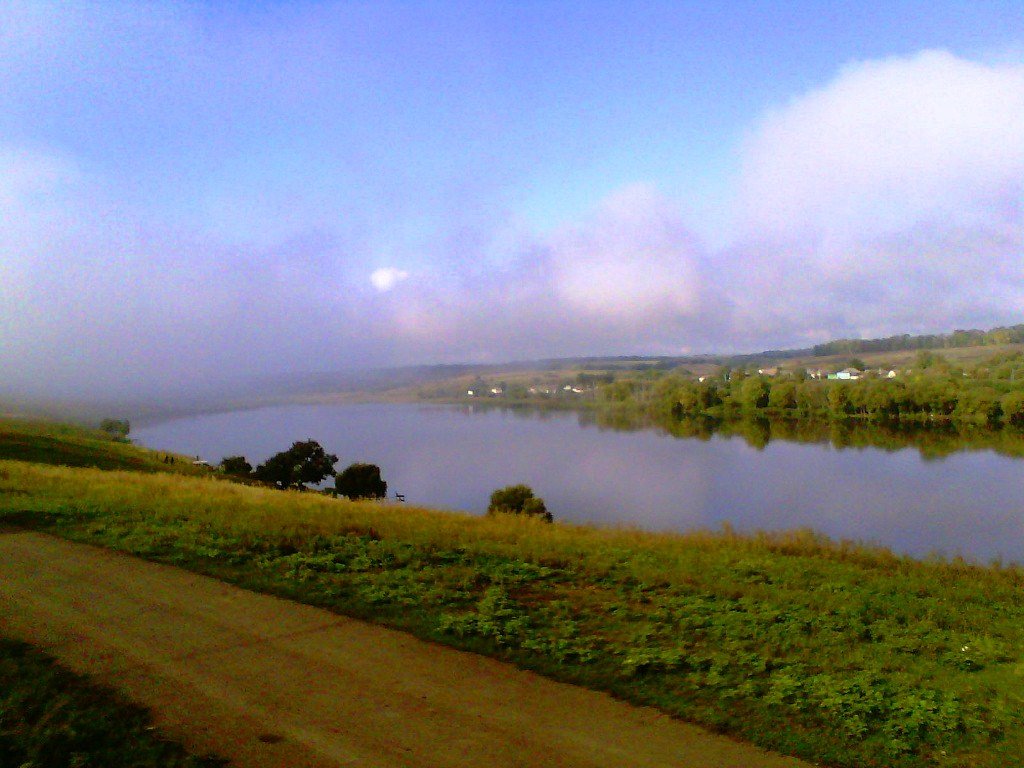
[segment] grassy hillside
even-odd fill
[[[193,466],[191,458],[167,452],[149,450],[121,441],[114,440],[106,433],[84,427],[41,421],[12,418],[0,419],[0,459],[24,461],[78,467],[91,467],[107,470],[119,469],[150,472],[154,471],[196,475],[207,474],[209,469]]]
[[[780,750],[836,766],[1000,766],[1024,764],[1024,573],[1017,569],[916,561],[881,550],[831,543],[807,531],[739,537],[728,532],[670,535],[542,523],[515,518],[486,518],[374,503],[355,504],[311,494],[246,487],[211,478],[59,467],[0,461],[0,515],[11,521],[209,574],[236,583],[395,626],[436,641],[504,658],[561,679],[596,687]]]
[[[913,367],[920,350],[900,350],[898,351],[863,352],[855,355],[847,354],[820,355],[801,356],[785,360],[773,361],[773,363],[781,363],[790,368],[800,366],[811,368],[831,369],[845,367],[853,356],[863,361],[869,368],[902,369]],[[932,350],[953,364],[964,367],[972,367],[993,359],[1024,351],[1024,344],[1004,344],[953,348],[940,348]]]

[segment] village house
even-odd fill
[[[835,373],[827,375],[829,380],[857,380],[861,378],[862,372],[855,368],[849,367]]]

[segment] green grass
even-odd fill
[[[147,711],[132,704],[111,690],[97,686],[60,666],[50,657],[20,642],[0,638],[0,766],[15,768],[78,768],[117,766],[136,768],[194,768],[223,765],[223,760],[191,756],[179,745],[161,738],[152,728]]]
[[[1024,764],[1024,572],[1015,568],[981,567],[959,562],[922,562],[851,544],[832,543],[808,531],[742,537],[727,531],[675,535],[548,524],[511,517],[477,517],[242,486],[214,479],[53,467],[0,461],[0,515],[66,536],[194,570],[242,585],[407,630],[421,637],[503,658],[559,679],[585,684],[781,751],[837,766],[1003,766]]]
[[[117,440],[98,430],[49,422],[8,418],[0,420],[0,459],[15,460],[78,467],[93,467],[106,470],[120,469],[139,471],[155,471],[197,475],[208,474],[210,469],[193,466],[191,457],[145,449]],[[169,464],[165,458],[174,459]]]

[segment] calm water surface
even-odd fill
[[[656,430],[615,431],[598,428],[574,413],[374,404],[338,406],[287,406],[191,417],[133,428],[132,437],[145,446],[199,456],[215,464],[225,456],[243,454],[255,465],[299,439],[314,438],[339,457],[338,469],[358,460],[379,464],[392,492],[404,493],[409,503],[483,513],[492,489],[514,483],[529,483],[559,520],[671,530],[717,528],[726,521],[741,530],[809,527],[835,538],[876,542],[904,553],[958,555],[985,562],[993,558],[1024,562],[1024,461],[987,450],[963,451],[938,459],[924,459],[916,449],[836,448],[827,443],[797,443],[774,440],[759,450],[741,438],[717,436],[707,440],[673,438]]]

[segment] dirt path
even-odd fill
[[[50,651],[71,667],[121,689],[155,711],[158,727],[196,751],[217,753],[244,767],[399,766],[498,768],[527,767],[668,766],[694,768],[794,768],[808,764],[774,755],[591,691],[554,682],[489,659],[425,643],[404,634],[279,599],[248,592],[205,577],[33,532],[0,532],[0,627],[5,635],[23,638]]]

